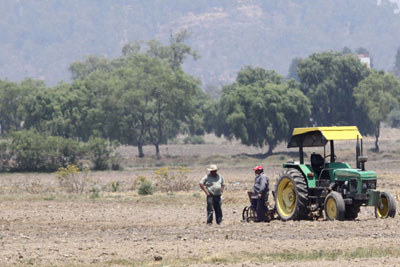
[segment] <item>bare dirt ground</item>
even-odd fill
[[[241,222],[241,211],[248,203],[246,190],[251,187],[253,175],[251,169],[256,163],[262,163],[266,168],[273,187],[276,178],[281,170],[281,165],[290,155],[278,153],[287,151],[284,144],[275,149],[278,154],[264,160],[243,156],[243,153],[252,154],[263,153],[258,149],[245,147],[235,143],[228,143],[216,139],[206,145],[168,146],[168,157],[164,146],[162,151],[167,165],[181,157],[191,171],[187,177],[193,185],[191,191],[168,194],[160,192],[146,196],[139,196],[134,183],[140,175],[151,180],[157,167],[151,158],[140,160],[135,157],[135,148],[122,148],[121,153],[125,156],[128,167],[124,171],[91,173],[91,178],[101,189],[98,197],[93,197],[93,193],[71,194],[63,192],[59,187],[55,174],[1,174],[0,182],[0,266],[226,266],[400,266],[400,216],[384,220],[375,219],[373,207],[362,208],[356,221],[330,222],[324,220],[283,222],[278,220],[258,224]],[[369,159],[367,168],[378,172],[378,189],[392,193],[400,201],[400,130],[384,129],[380,142],[381,153],[373,153],[367,149],[373,148],[373,139],[367,138],[364,143]],[[224,219],[222,225],[206,225],[205,198],[196,184],[204,174],[206,165],[214,160],[219,166],[227,184],[223,202]],[[337,145],[338,159],[352,163],[354,143]],[[121,182],[117,192],[112,192],[110,184],[116,181]],[[148,147],[145,152],[151,153],[153,147]]]

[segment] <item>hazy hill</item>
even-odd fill
[[[185,66],[187,71],[202,79],[206,83],[213,82],[217,84],[228,82],[235,77],[237,70],[245,64],[259,66],[275,70],[286,76],[292,57],[305,57],[311,53],[330,49],[339,50],[346,46],[354,50],[360,46],[370,50],[376,68],[388,70],[392,68],[396,51],[400,44],[400,15],[393,13],[398,7],[388,1],[365,0],[361,1],[337,0],[333,1],[319,0],[307,1],[285,0],[274,1],[240,0],[204,0],[200,1],[186,0],[41,0],[32,1],[10,0],[0,0],[0,78],[15,81],[28,77],[43,78],[51,85],[63,80],[69,80],[68,66],[74,61],[82,60],[84,56],[93,54],[111,57],[119,56],[122,47],[125,43],[137,40],[159,39],[166,42],[171,31],[176,31],[183,27],[189,28],[193,34],[188,43],[202,56],[198,61],[188,60]]]

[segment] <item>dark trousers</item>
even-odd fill
[[[257,221],[261,222],[264,221],[264,216],[266,211],[265,200],[264,198],[252,198],[251,201],[251,206],[256,210],[257,216]]]
[[[222,220],[221,198],[221,196],[214,196],[210,195],[208,196],[207,197],[207,223],[210,224],[212,223],[213,219],[213,211],[215,211],[216,221],[217,224],[220,224]]]

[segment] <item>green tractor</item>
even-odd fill
[[[392,195],[386,192],[376,191],[377,181],[376,172],[365,170],[365,164],[367,157],[363,155],[362,137],[356,126],[347,126],[343,127],[325,127],[295,128],[287,148],[299,147],[299,162],[289,161],[282,165],[284,169],[277,180],[275,191],[276,212],[283,221],[319,218],[323,216],[324,211],[326,220],[354,220],[358,215],[361,206],[374,206],[376,218],[383,218],[394,217],[396,213],[396,202]],[[334,140],[356,140],[356,168],[352,168],[348,163],[336,162],[334,147]],[[310,157],[310,164],[304,164],[304,147],[323,147],[324,155],[313,153]],[[326,146],[329,140],[330,152],[326,156]]]

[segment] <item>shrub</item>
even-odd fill
[[[87,169],[80,173],[78,167],[74,165],[68,165],[66,168],[60,167],[57,172],[56,174],[60,187],[69,193],[83,193],[85,190],[87,186],[90,181],[89,176],[89,170]]]
[[[388,121],[391,126],[391,127],[395,128],[399,128],[400,126],[400,110],[398,109],[394,109],[389,113],[388,117]]]
[[[95,187],[94,185],[90,191],[91,193],[90,198],[92,199],[99,198],[100,196],[100,187],[97,185],[95,185]]]
[[[121,164],[122,160],[122,156],[118,153],[116,153],[111,157],[110,162],[111,160],[111,169],[114,170],[123,170],[123,168]]]
[[[109,169],[109,166],[108,161],[109,161],[112,150],[107,141],[107,140],[97,137],[91,137],[88,142],[87,145],[87,152],[89,155],[89,159],[92,161],[94,170],[105,170]]]
[[[84,151],[82,145],[77,141],[60,137],[43,135],[34,130],[24,130],[9,134],[10,142],[7,146],[7,149],[2,149],[2,158],[8,158],[8,168],[13,171],[56,171],[59,167],[71,164],[76,165],[79,159],[84,155]]]
[[[121,158],[119,154],[116,154],[110,159],[113,149],[118,145],[110,146],[107,140],[99,138],[90,138],[89,142],[85,144],[77,141],[73,139],[69,139],[57,136],[48,136],[41,134],[34,130],[23,130],[21,131],[11,132],[4,141],[0,142],[0,171],[4,171],[51,172],[56,171],[61,167],[65,167],[68,165],[79,165],[81,160],[88,158],[93,164],[95,170],[104,170],[109,168],[109,160],[113,169],[122,169],[120,164]]]
[[[162,192],[167,192],[186,191],[190,189],[192,185],[188,178],[188,174],[191,170],[181,166],[176,169],[172,169],[168,167],[159,168],[159,169],[155,171],[155,175],[156,187]]]
[[[111,188],[112,192],[116,192],[119,191],[120,187],[120,185],[119,181],[115,182],[116,181],[112,181],[111,184]]]
[[[151,181],[146,180],[142,182],[138,190],[138,194],[141,195],[152,195],[154,192],[154,188]]]
[[[195,135],[191,135],[186,137],[183,139],[184,144],[204,144],[205,142],[203,136]]]

